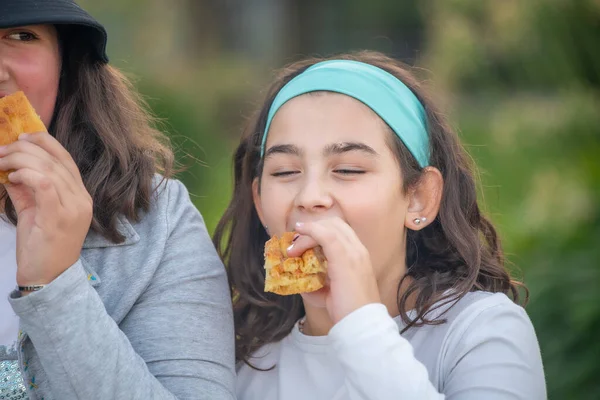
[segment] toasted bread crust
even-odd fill
[[[282,295],[286,295],[310,292],[317,290],[323,287],[325,283],[327,263],[320,247],[308,250],[299,257],[287,257],[287,249],[292,243],[295,232],[285,232],[280,239],[274,235],[265,245],[265,262],[264,266],[266,271],[265,288],[265,292],[271,292]]]
[[[25,133],[45,132],[46,128],[22,91],[20,91],[0,99],[0,146],[4,146],[16,142],[20,134]],[[4,184],[8,183],[8,174],[12,171],[0,171],[0,183]]]
[[[265,292],[272,292],[281,295],[288,295],[312,292],[321,289],[325,283],[325,273],[321,273],[319,274],[314,274],[296,278],[292,281],[285,284],[279,284],[282,282],[277,282],[273,280],[267,280],[265,283]]]

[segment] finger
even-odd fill
[[[303,233],[313,238],[322,248],[324,254],[328,261],[328,276],[332,279],[336,279],[341,277],[351,269],[357,271],[371,271],[369,253],[352,228],[344,221],[338,218],[314,222],[306,223],[296,227],[297,233]]]
[[[311,237],[316,243],[322,247],[326,258],[330,259],[333,256],[345,251],[349,247],[344,243],[346,240],[345,235],[340,234],[338,226],[322,221],[304,223],[300,222],[296,224],[296,231],[301,235],[305,235]]]
[[[306,235],[301,235],[299,234],[287,251],[289,257],[295,257],[299,256],[308,250],[316,247],[320,245],[315,239],[310,236]],[[341,224],[332,224],[331,229],[333,229],[341,236],[345,238],[344,242],[353,243],[352,236],[353,232],[349,226],[346,227],[350,230],[350,232],[344,231],[342,224],[346,224],[340,220]],[[325,220],[317,222],[328,226],[331,222]]]
[[[43,160],[36,156],[26,153],[16,152],[0,158],[0,169],[5,171],[12,170],[18,171],[22,169],[31,169],[47,177],[55,187],[60,196],[63,205],[67,205],[68,197],[76,193],[78,189],[72,181],[73,180],[69,173],[59,164],[48,159]]]
[[[338,235],[342,236],[345,240],[343,242],[351,247],[358,246],[362,246],[362,243],[354,231],[347,222],[339,218],[331,218],[323,221],[323,223],[331,225],[332,229],[335,229]]]
[[[47,132],[38,132],[40,133],[26,134],[19,135],[19,140],[26,141],[38,146],[57,159],[66,169],[72,176],[79,185],[83,186],[83,183],[80,172],[71,155],[62,145],[62,144]]]
[[[4,147],[0,149],[0,157],[19,152],[26,153],[33,155],[47,163],[53,163],[61,167],[59,170],[63,172],[62,174],[66,182],[68,182],[75,192],[76,188],[80,188],[78,181],[73,179],[72,175],[58,158],[51,154],[41,147],[24,139],[23,139]],[[50,165],[46,166],[51,169]],[[20,138],[25,136],[21,135]]]
[[[288,257],[298,257],[302,255],[306,251],[315,247],[319,245],[312,237],[305,235],[299,235],[294,241],[291,246],[287,249],[287,253]]]
[[[330,230],[333,235],[338,239],[339,243],[345,247],[347,251],[351,251],[355,248],[361,248],[362,244],[354,231],[346,222],[339,218],[330,218],[314,222],[310,224],[318,224],[325,230]],[[315,247],[317,242],[314,238],[304,235],[300,235],[296,242],[301,242],[298,244],[294,243],[294,247],[300,247],[311,246],[307,248]],[[298,230],[299,234],[303,228],[299,228]]]
[[[14,205],[17,215],[22,210],[28,208],[35,208],[35,198],[32,189],[24,185],[17,185],[11,184],[9,180],[8,183],[3,186]]]
[[[8,177],[11,185],[23,185],[31,189],[33,192],[36,203],[36,206],[44,216],[54,216],[61,205],[59,196],[55,186],[52,181],[46,176],[32,169],[25,168],[11,173]],[[9,185],[8,190],[10,196],[12,188]]]
[[[346,253],[362,256],[363,258],[368,257],[368,251],[352,227],[345,221],[339,218],[331,218],[333,219],[324,220],[323,223],[329,225],[331,229],[335,231],[339,238],[343,238],[340,242],[345,248]]]

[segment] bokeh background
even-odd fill
[[[212,231],[231,194],[231,156],[245,120],[259,103],[275,69],[303,57],[362,49],[381,50],[419,68],[421,77],[434,87],[452,122],[480,169],[482,202],[503,236],[505,249],[517,275],[523,278],[532,292],[528,310],[540,339],[550,399],[600,399],[600,0],[104,0],[79,0],[80,4],[105,24],[109,33],[109,54],[112,63],[129,73],[176,144],[179,161],[189,168],[179,176],[187,185]]]

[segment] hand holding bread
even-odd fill
[[[0,146],[5,146],[13,143],[17,141],[20,134],[40,132],[46,131],[46,128],[41,120],[31,105],[23,92],[17,92],[12,95],[0,99]],[[11,171],[0,171],[0,184],[9,184],[8,175]]]
[[[22,91],[0,99],[0,170],[4,172],[0,176],[18,214],[17,234],[17,283],[22,286],[48,284],[78,260],[84,240],[89,229],[92,217],[92,200],[83,183],[77,166],[68,152],[57,140],[47,133],[46,129]]]
[[[368,251],[350,226],[338,217],[316,221],[296,224],[296,232],[301,236],[291,244],[292,233],[284,235],[285,239],[283,244],[279,243],[279,248],[271,247],[275,241],[271,242],[265,249],[267,273],[266,289],[282,294],[300,293],[306,302],[327,309],[332,321],[336,323],[353,311],[367,304],[381,302],[378,288]],[[270,262],[272,251],[278,256],[278,250],[289,259],[296,260],[300,257],[304,257],[313,248],[315,252],[317,260],[326,260],[325,269],[328,282],[320,269],[304,269],[308,272],[318,271],[319,278],[314,281],[305,280],[305,275],[298,275],[298,279],[287,274],[284,281],[287,285],[273,287],[274,280],[269,275],[274,270]],[[313,282],[324,286],[318,290],[314,290]],[[288,270],[294,270],[289,267],[282,267],[282,271]],[[285,248],[285,253],[280,249]]]

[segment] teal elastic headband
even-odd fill
[[[289,82],[279,91],[270,108],[265,130],[263,134],[261,146],[261,157],[264,157],[267,136],[272,120],[279,108],[288,101],[302,94],[318,91],[329,91],[348,95],[360,101],[369,107],[385,121],[402,141],[418,162],[421,167],[429,166],[429,139],[426,127],[425,113],[422,105],[413,93],[398,79],[389,73],[377,67],[361,62],[345,60],[332,60],[318,63],[312,66]]]

